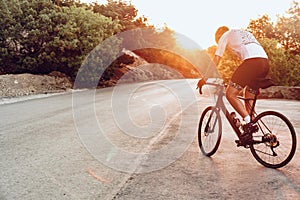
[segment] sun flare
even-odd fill
[[[178,46],[184,49],[189,50],[201,49],[199,45],[196,42],[185,36],[180,34],[175,34],[175,38]]]

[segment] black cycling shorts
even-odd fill
[[[262,58],[250,58],[252,59],[247,59],[243,61],[243,62],[236,70],[233,74],[230,85],[239,90],[240,90],[248,86],[251,92],[251,90],[258,91],[259,87],[256,80],[258,78],[264,78],[268,75],[269,71],[270,68],[268,59]]]

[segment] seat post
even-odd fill
[[[256,102],[259,94],[259,90],[256,94],[255,92],[255,95],[253,99],[252,107],[250,108],[250,112],[251,120],[252,122],[252,117],[254,117]]]

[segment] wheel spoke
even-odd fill
[[[273,154],[265,152],[261,150],[257,149],[254,150],[256,151],[266,155],[273,156],[275,156]]]

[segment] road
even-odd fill
[[[1,171],[0,186],[0,199],[164,199],[300,199],[300,175],[299,140],[294,158],[287,166],[277,170],[265,168],[254,159],[249,150],[236,147],[234,141],[236,137],[231,130],[227,122],[223,123],[224,129],[221,144],[216,154],[210,159],[200,153],[196,138],[199,115],[206,106],[214,103],[210,93],[212,89],[205,88],[203,97],[195,92],[195,80],[173,80],[121,85],[114,88],[107,88],[94,91],[82,91],[0,105],[1,118],[0,123],[0,167]],[[300,112],[299,101],[275,100],[259,100],[257,110],[277,110],[289,117],[296,129],[298,140],[300,131]]]

